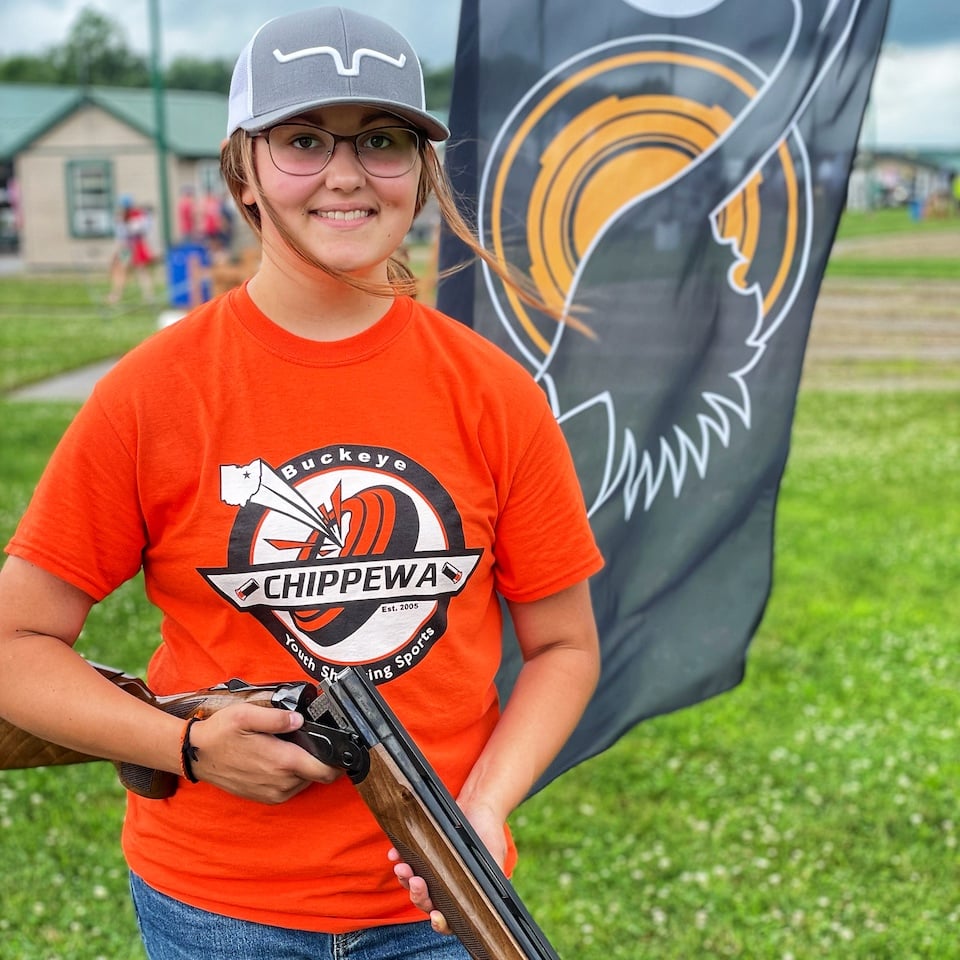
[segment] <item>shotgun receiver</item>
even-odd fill
[[[156,697],[140,679],[93,663],[102,675],[136,697],[184,719],[197,714],[208,715],[238,701],[297,711],[305,717],[302,727],[287,737],[325,763],[344,769],[377,821],[406,862],[427,881],[431,898],[474,960],[559,960],[558,956],[431,766],[372,683],[357,668],[346,668],[323,690],[304,682],[255,686],[236,679],[204,690]],[[100,759],[50,744],[0,720],[0,769],[77,763]],[[118,761],[119,778],[126,788],[146,798],[159,799],[173,795],[180,781],[177,775]]]

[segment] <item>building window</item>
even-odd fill
[[[69,226],[72,237],[80,238],[101,238],[113,234],[111,163],[105,160],[79,160],[67,162],[67,191]]]
[[[221,174],[219,161],[200,160],[197,166],[197,174],[201,195],[212,194],[219,195],[223,190],[223,182]]]

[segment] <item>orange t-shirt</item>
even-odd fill
[[[161,644],[149,664],[148,683],[158,695],[184,691],[239,677],[253,683],[326,678],[348,664],[363,666],[455,796],[499,717],[494,679],[502,650],[499,594],[516,601],[536,600],[585,579],[601,566],[568,450],[541,390],[519,364],[463,325],[407,298],[397,298],[377,324],[355,337],[331,343],[302,340],[270,322],[241,288],[207,304],[137,347],[100,381],[57,448],[8,550],[71,582],[98,601],[143,567],[148,598],[163,611]],[[419,918],[384,857],[389,844],[346,777],[331,786],[315,785],[277,808],[244,801],[208,785],[184,783],[172,799],[153,802],[130,795],[122,842],[131,868],[158,890],[201,908],[262,923],[331,932]]]

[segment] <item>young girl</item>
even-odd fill
[[[432,189],[453,229],[466,239],[431,142],[449,134],[425,109],[420,63],[404,38],[381,22],[345,9],[321,7],[263,25],[240,56],[234,75],[222,170],[235,200],[262,240],[262,267],[246,285],[210,302],[132,351],[98,385],[61,442],[11,543],[0,577],[0,714],[22,728],[85,752],[184,774],[174,797],[157,802],[130,795],[123,835],[137,917],[151,959],[253,957],[465,958],[431,901],[425,883],[398,859],[348,779],[277,736],[300,725],[296,713],[237,705],[186,727],[182,721],[139,702],[100,677],[72,650],[90,607],[143,568],[148,596],[163,612],[161,642],[150,663],[147,682],[160,695],[203,687],[237,676],[255,684],[307,677],[322,684],[346,664],[363,666],[447,785],[493,854],[510,871],[516,858],[505,822],[571,733],[595,686],[599,656],[586,579],[601,566],[567,448],[541,391],[523,369],[469,329],[412,299],[411,277],[393,257]],[[501,647],[501,596],[508,605],[525,664],[502,714],[494,685]]]

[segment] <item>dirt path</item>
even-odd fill
[[[960,281],[915,281],[876,279],[829,279],[825,279],[812,322],[802,384],[809,389],[960,389]],[[842,241],[835,248],[835,254],[871,257],[960,257],[960,232],[905,236],[889,236]]]
[[[896,234],[848,239],[839,241],[834,245],[834,255],[842,256],[846,255],[873,259],[896,258],[960,258],[960,230],[946,230],[942,232],[933,232],[910,234]]]

